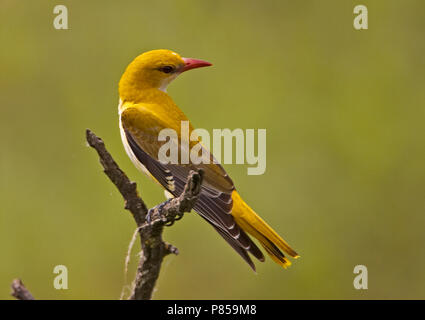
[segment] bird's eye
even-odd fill
[[[161,71],[168,74],[169,73],[173,72],[174,71],[174,67],[170,66],[163,66],[165,67],[161,67],[160,70]]]

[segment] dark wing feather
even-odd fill
[[[199,168],[204,169],[204,180],[198,200],[193,209],[212,225],[219,233],[242,257],[253,268],[253,264],[246,252],[251,252],[255,257],[262,261],[264,260],[264,256],[257,246],[248,236],[236,223],[231,213],[233,203],[232,200],[232,193],[234,189],[233,183],[220,164],[214,163],[197,165],[191,164],[187,165],[167,164],[163,164],[142,148],[146,144],[146,140],[153,140],[152,133],[148,130],[144,131],[131,125],[123,121],[123,127],[128,144],[136,157],[146,168],[159,183],[170,192],[173,196],[178,197],[183,191],[190,170],[195,170]],[[157,141],[148,141],[147,148],[152,148],[152,143],[159,142]],[[151,153],[155,152],[150,149]]]
[[[189,167],[172,164],[163,164],[150,156],[141,149],[129,132],[125,131],[128,142],[134,154],[137,158],[148,170],[162,186],[168,190],[173,196],[177,197],[182,193],[191,168]],[[229,197],[230,201],[226,202],[221,200],[220,196],[220,192],[214,190],[205,184],[203,184],[199,198],[194,208],[199,213],[218,227],[222,229],[233,237],[238,237],[239,231],[231,214],[230,214],[232,206],[231,196]],[[171,188],[169,181],[173,183],[174,188]],[[216,202],[212,199],[218,199],[220,200]],[[215,198],[211,197],[213,194]]]

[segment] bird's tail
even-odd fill
[[[291,263],[282,252],[283,251],[293,258],[298,258],[299,256],[289,245],[286,241],[281,238],[272,228],[249,207],[242,199],[238,193],[235,190],[232,195],[233,202],[232,215],[235,219],[237,224],[245,231],[257,239],[265,249],[269,256],[277,263],[286,269]]]

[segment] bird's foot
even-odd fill
[[[146,215],[146,222],[150,225],[153,221],[156,218],[153,216],[159,216],[163,222],[167,221],[165,217],[162,216],[163,207],[172,199],[170,199],[148,210],[148,212]]]
[[[180,220],[184,216],[184,212],[182,212],[173,217],[169,218],[169,221],[164,225],[167,226],[172,226],[175,222],[176,221]]]

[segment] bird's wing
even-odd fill
[[[172,129],[178,134],[178,140],[172,139],[166,143],[175,143],[178,151],[182,147],[181,138],[180,125],[179,121],[166,122],[150,110],[138,105],[134,107],[130,107],[124,110],[121,115],[121,121],[124,130],[132,135],[133,139],[144,152],[154,159],[159,161],[158,156],[161,147],[166,141],[158,141],[158,137],[162,129]],[[194,169],[204,169],[204,183],[214,189],[223,193],[230,193],[235,189],[233,182],[227,174],[222,166],[216,162],[213,156],[206,149],[202,147],[202,157],[211,160],[208,163],[193,164],[189,156],[189,164],[179,164],[177,167],[185,168],[187,172]],[[188,141],[190,149],[200,141]]]
[[[184,164],[165,164],[159,161],[158,154],[161,146],[167,142],[158,140],[159,133],[163,129],[170,128],[176,130],[179,138],[174,141],[166,141],[177,144],[179,151],[181,142],[180,133],[180,124],[168,123],[146,108],[140,107],[130,107],[121,112],[121,122],[128,144],[136,158],[141,162],[157,181],[175,197],[179,196],[183,190],[190,171],[200,169],[204,170],[204,178],[199,198],[193,209],[214,226],[227,241],[250,252],[261,260],[263,256],[260,250],[237,224],[231,214],[232,208],[232,193],[235,188],[232,181],[222,166],[216,163]],[[214,159],[205,148],[202,153]],[[238,252],[248,262],[246,258],[242,253]]]

